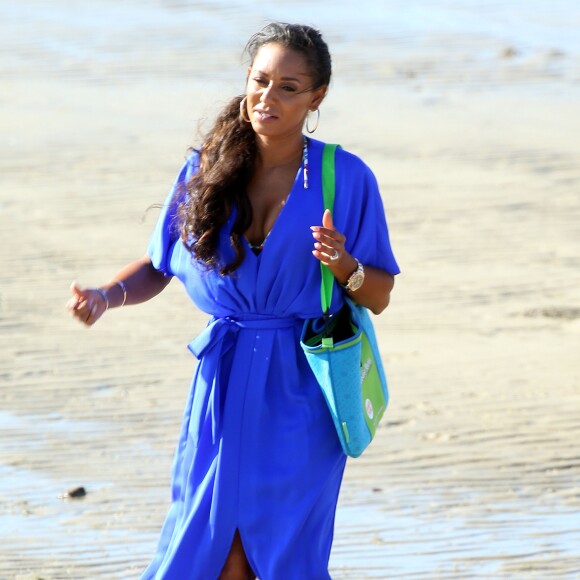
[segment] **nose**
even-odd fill
[[[273,100],[273,83],[272,81],[265,87],[264,87],[261,93],[260,100],[262,103],[266,103]]]

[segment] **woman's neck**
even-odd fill
[[[295,163],[302,159],[304,139],[302,134],[298,134],[296,137],[281,139],[270,139],[266,137],[257,136],[257,144],[260,164],[263,169],[272,169]]]

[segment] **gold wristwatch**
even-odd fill
[[[362,285],[364,281],[365,275],[363,266],[359,260],[355,258],[357,265],[356,270],[351,274],[346,283],[342,287],[351,292],[354,292],[359,289]]]

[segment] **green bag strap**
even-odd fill
[[[335,194],[335,151],[341,146],[334,144],[324,144],[322,160],[322,182],[324,209],[328,209],[333,213]],[[335,279],[333,274],[327,266],[321,262],[320,264],[322,277],[321,286],[321,304],[323,313],[327,313],[331,304],[334,282]]]

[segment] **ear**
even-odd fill
[[[327,93],[328,88],[325,84],[312,92],[312,98],[309,107],[310,110],[313,111],[317,110],[324,99]]]

